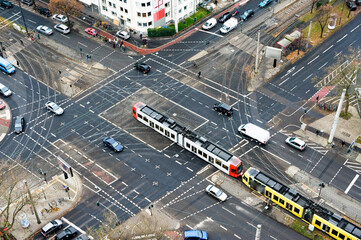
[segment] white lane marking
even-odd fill
[[[145,199],[146,200],[150,203],[151,203],[151,199],[150,201],[146,196]]]
[[[290,164],[291,163],[287,161],[280,157],[269,151],[262,148],[260,148],[261,150],[266,152],[275,157],[285,162],[286,163]]]
[[[335,45],[331,45],[331,46],[322,52],[323,53],[327,52],[327,51],[333,47]]]
[[[27,21],[34,23],[36,23],[36,22],[30,19],[27,19]]]
[[[319,58],[319,55],[313,59],[309,62],[308,61],[308,66],[310,64],[314,61]]]
[[[63,217],[60,219],[72,226],[76,229],[83,234],[87,233],[81,229],[77,226],[64,217]]]
[[[307,78],[303,80],[303,82],[310,78],[313,74],[310,74]]]
[[[342,168],[341,166],[340,168],[336,173],[329,183],[330,185],[334,179],[338,174]]]
[[[275,240],[276,240],[278,239],[270,235],[270,239],[271,238]]]
[[[237,236],[239,235],[234,234],[235,237],[239,239],[241,239],[241,237]]]
[[[351,182],[347,188],[344,193],[347,194],[358,178],[359,176],[359,174],[357,174]]]
[[[189,226],[191,225],[186,224],[187,227],[191,229],[193,229],[193,227]]]
[[[61,34],[61,36],[65,37],[69,39],[71,38],[63,34]]]
[[[219,34],[208,31],[206,31],[201,29],[197,30],[200,31],[210,34],[211,34],[222,38],[225,37]]]
[[[89,47],[88,46],[80,42],[77,43],[85,47]]]
[[[337,39],[337,43],[341,41],[346,37],[349,35],[347,34],[346,33],[343,37],[338,40]]]
[[[221,225],[220,226],[220,227],[227,231],[228,229]]]
[[[237,215],[226,208],[224,207],[221,208],[233,215],[235,216]]]
[[[297,85],[293,87],[290,91],[291,93],[297,86]]]
[[[299,70],[292,74],[292,76],[296,75],[297,73],[304,69],[304,67],[300,68]]]
[[[336,54],[334,58],[335,58],[343,52],[341,50],[340,52]]]
[[[361,26],[359,25],[357,26],[353,29],[349,32],[352,32],[358,28],[359,27]]]
[[[193,170],[188,167],[186,167],[189,171],[193,172]]]
[[[318,68],[318,70],[322,69],[325,65],[327,65],[328,62],[326,62],[326,63],[322,65],[322,66]]]
[[[280,86],[288,80],[290,78],[287,78],[278,85]]]
[[[180,165],[182,165],[182,163],[176,160],[175,162],[179,164]]]

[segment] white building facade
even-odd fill
[[[93,8],[91,9],[98,9],[100,15],[112,19],[113,23],[123,28],[133,29],[141,33],[147,33],[147,28],[153,28],[167,26],[167,24],[176,22],[176,20],[181,21],[195,12],[197,5],[203,0],[79,0],[82,2]]]

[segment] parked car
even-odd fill
[[[231,18],[224,23],[220,30],[220,33],[225,34],[226,34],[236,28],[238,24],[238,20],[235,18],[233,17]]]
[[[0,0],[0,6],[4,8],[8,9],[12,7],[12,3],[8,1],[4,0]]]
[[[68,18],[61,14],[56,14],[52,16],[52,20],[53,19],[62,23],[64,23],[68,22]]]
[[[232,17],[232,14],[229,12],[227,12],[221,16],[218,20],[218,22],[223,23],[225,22]]]
[[[74,227],[71,226],[65,229],[55,237],[55,240],[66,240],[71,239],[76,236],[78,232]]]
[[[15,68],[8,60],[3,58],[4,57],[0,57],[0,70],[6,72],[4,73],[10,74],[14,73],[16,69]]]
[[[217,20],[214,18],[212,18],[208,20],[203,24],[202,29],[206,30],[210,30],[212,28],[217,24]]]
[[[126,31],[118,31],[116,34],[116,36],[125,40],[126,40],[130,38],[130,34]]]
[[[55,103],[51,101],[47,101],[45,105],[48,110],[52,112],[56,115],[62,115],[64,112],[63,108],[62,108]]]
[[[2,110],[6,108],[6,104],[2,101],[0,101],[0,110]]]
[[[4,85],[0,83],[0,92],[3,96],[8,97],[11,95],[12,95],[12,91],[7,87]]]
[[[86,28],[85,31],[86,33],[92,35],[92,36],[96,36],[98,33],[96,29],[92,28]]]
[[[254,11],[251,9],[246,10],[241,16],[240,19],[241,21],[245,21],[247,20],[254,15]]]
[[[38,11],[40,14],[45,16],[50,17],[51,15],[51,13],[49,9],[45,8],[39,8]]]
[[[110,137],[107,137],[103,139],[103,141],[104,145],[110,148],[116,152],[122,152],[124,149],[123,145],[122,145],[118,142],[114,140],[114,139]]]
[[[61,220],[57,219],[50,222],[43,227],[42,226],[41,233],[44,237],[48,237],[48,236],[53,234],[54,233],[58,230],[62,228],[63,224]]]
[[[208,236],[206,231],[198,230],[187,230],[185,231],[184,232],[184,240],[208,240]]]
[[[260,2],[259,5],[260,8],[264,8],[265,7],[271,3],[272,3],[273,0],[264,0]]]
[[[25,122],[24,117],[20,116],[17,116],[15,120],[14,127],[14,132],[17,134],[19,134],[24,131],[25,126]]]
[[[34,4],[34,1],[32,0],[21,0],[21,2],[29,6],[30,6]]]
[[[136,70],[138,70],[144,73],[148,73],[151,69],[152,68],[148,65],[144,63],[140,63],[136,62],[134,66]]]
[[[357,10],[357,6],[355,1],[349,0],[351,1],[347,1],[346,4],[348,8],[352,11],[353,11]]]
[[[228,116],[232,115],[233,111],[233,108],[230,106],[224,103],[220,102],[216,103],[215,103],[213,107],[214,110]]]
[[[296,137],[288,137],[285,141],[286,143],[295,148],[301,151],[305,150],[306,146],[307,146],[305,142],[302,140]]]
[[[70,33],[70,28],[67,26],[63,24],[58,24],[54,26],[54,29],[64,34],[66,34]]]
[[[39,26],[35,29],[40,33],[41,33],[45,35],[51,35],[53,34],[53,30],[50,28],[46,26],[42,25]]]
[[[216,198],[222,202],[226,200],[227,199],[227,195],[221,190],[213,185],[208,185],[206,189],[206,192],[212,196]]]

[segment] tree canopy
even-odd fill
[[[70,17],[75,17],[80,15],[84,8],[83,4],[76,0],[50,0],[49,7],[49,8],[52,13],[56,13],[63,14],[70,20]],[[70,26],[70,22],[69,20],[68,23],[69,27]]]

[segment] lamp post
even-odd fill
[[[24,24],[24,25],[26,32],[28,38],[29,35],[25,19],[21,5],[20,0],[18,0],[18,2],[20,10]]]

